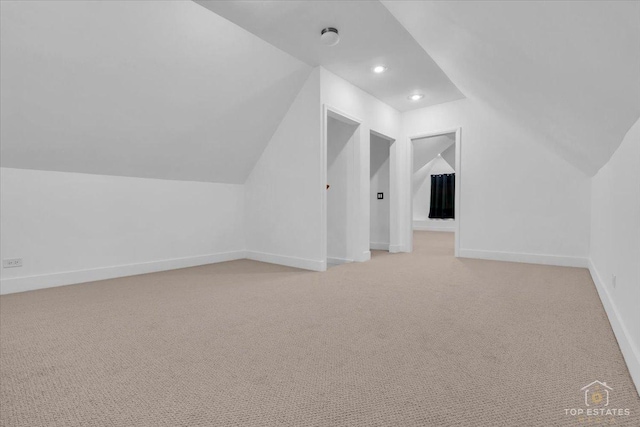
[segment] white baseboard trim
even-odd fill
[[[389,252],[392,253],[398,253],[403,252],[403,246],[401,245],[396,245],[390,244],[389,247]]]
[[[307,270],[318,271],[326,271],[326,262],[319,260],[314,260],[301,258],[254,251],[246,251],[246,258],[252,260],[298,268]]]
[[[635,345],[627,328],[621,317],[604,281],[603,281],[591,259],[588,259],[588,267],[592,278],[610,323],[615,336],[617,340],[632,379],[640,396],[640,349]]]
[[[90,269],[14,278],[1,279],[0,284],[0,295],[27,291],[110,279],[122,277],[197,266],[246,258],[246,251],[233,251],[206,255],[130,264]]]
[[[380,250],[389,251],[390,244],[388,243],[370,242],[370,246],[369,244],[371,250]]]
[[[365,262],[371,260],[371,251],[369,250],[365,251],[363,251],[361,258],[357,261],[361,262]]]
[[[413,228],[414,231],[426,231],[447,232],[455,232],[455,227],[440,227],[430,226],[418,225],[414,225]]]
[[[490,260],[525,263],[550,265],[572,267],[577,267],[588,268],[588,258],[579,257],[548,255],[508,252],[465,249],[459,249],[459,257],[464,258],[469,258]]]
[[[338,258],[332,257],[327,257],[327,263],[330,264],[335,265],[339,265],[349,263],[351,263],[355,261],[351,259]]]

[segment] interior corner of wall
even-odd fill
[[[273,140],[274,136],[276,136],[299,99],[310,83],[317,78],[318,80],[317,86],[318,90],[318,94],[320,97],[320,77],[319,72],[320,66],[313,68],[307,77],[307,78],[300,87],[296,95],[292,100],[283,116],[272,134],[268,137],[268,141],[265,145],[257,160],[254,164],[242,185],[251,185],[254,174],[260,165],[266,151]]]

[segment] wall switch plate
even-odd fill
[[[21,267],[22,265],[22,259],[20,258],[17,258],[13,259],[4,259],[3,262],[3,268]]]
[[[615,290],[616,287],[616,284],[617,280],[616,275],[612,275],[612,286]]]
[[[377,199],[383,199],[383,193],[379,192],[381,193],[377,193]]]

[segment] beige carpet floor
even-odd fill
[[[453,234],[417,232],[414,254],[375,253],[371,262],[338,266],[320,274],[246,260],[3,296],[0,300],[1,426],[525,426],[640,425],[640,404],[588,270],[453,258]],[[612,386],[609,408],[630,409],[629,416],[583,418],[564,414],[566,409],[586,409],[581,388],[596,379]]]

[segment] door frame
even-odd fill
[[[455,147],[456,151],[455,160],[455,172],[456,176],[455,183],[455,202],[454,213],[456,222],[455,227],[455,247],[454,252],[456,257],[460,257],[461,223],[462,222],[461,211],[462,175],[461,161],[462,151],[461,147],[462,127],[454,128],[440,131],[414,135],[409,137],[409,184],[410,182],[408,222],[409,252],[413,252],[413,176],[414,140],[451,134],[455,134]]]
[[[328,121],[329,117],[351,125],[356,126],[353,137],[352,156],[352,160],[349,166],[349,178],[354,187],[351,214],[348,219],[349,229],[349,239],[348,246],[353,253],[348,254],[350,259],[356,261],[362,261],[361,257],[356,253],[358,232],[357,223],[357,207],[360,199],[358,182],[360,167],[358,160],[360,153],[360,147],[362,139],[362,120],[352,116],[328,104],[323,104],[322,115],[321,162],[321,168],[320,175],[322,180],[321,189],[321,251],[323,263],[322,271],[325,271],[327,267],[327,233],[328,229],[327,224],[327,191],[326,187],[328,176],[327,151],[328,143],[327,139]]]
[[[389,194],[388,194],[390,206],[389,219],[389,246],[386,250],[391,253],[400,252],[400,248],[398,234],[398,227],[396,227],[398,215],[399,195],[395,190],[397,187],[397,171],[396,162],[397,156],[396,152],[397,146],[395,143],[396,139],[377,131],[373,129],[369,129],[369,133],[387,141],[389,145]],[[371,153],[370,149],[371,145],[371,140],[369,137],[369,165],[370,163]],[[371,192],[369,188],[369,204],[371,204]],[[369,247],[371,243],[371,237],[369,233]],[[369,215],[369,229],[371,219]]]

